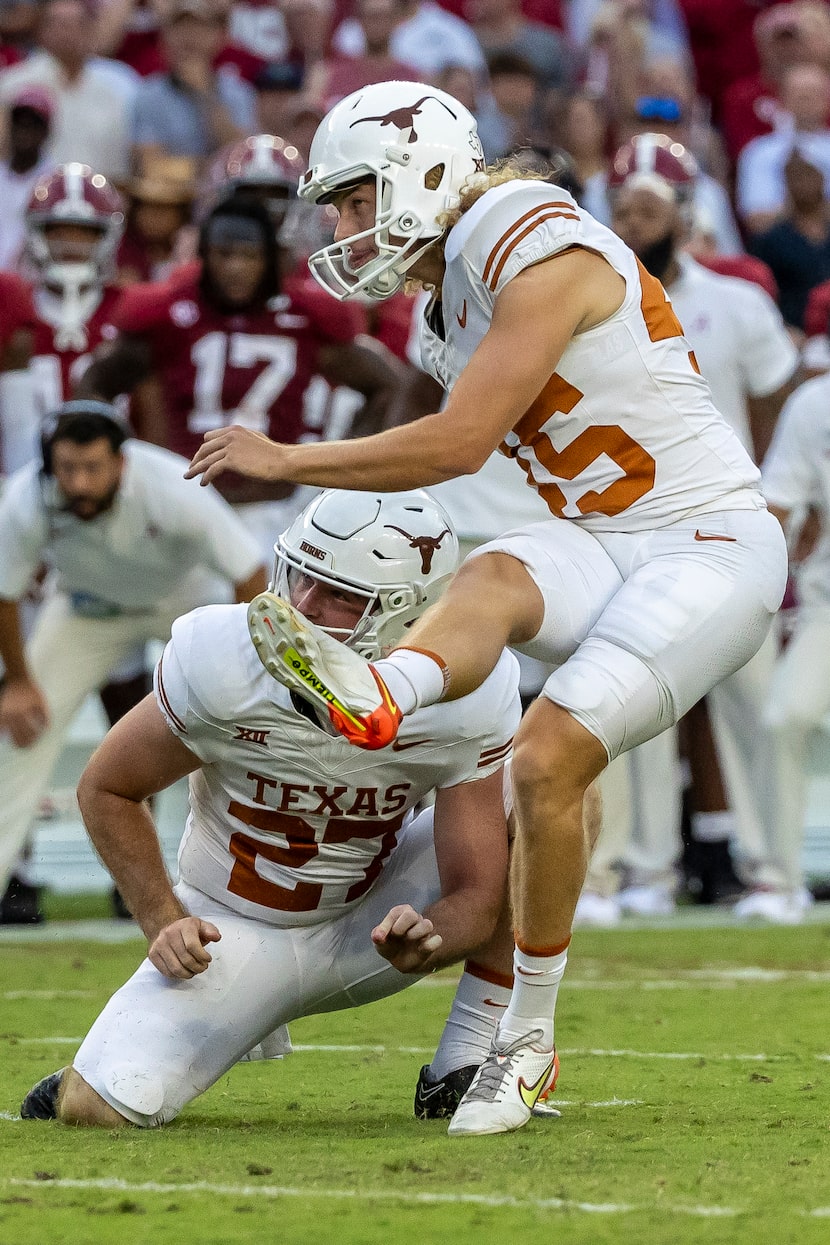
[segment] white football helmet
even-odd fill
[[[484,170],[484,158],[474,116],[450,94],[422,83],[393,81],[366,86],[339,102],[321,122],[310,149],[309,168],[300,180],[299,197],[314,203],[327,203],[333,195],[373,177],[377,195],[374,227],[317,251],[309,259],[309,269],[321,285],[340,300],[361,292],[375,300],[384,300],[402,288],[408,268],[444,230],[437,217],[457,204],[461,187],[471,175]],[[353,242],[368,238],[378,247],[378,255],[354,270],[350,265],[349,252]]]
[[[342,628],[327,628],[330,634],[372,661],[400,640],[405,630],[441,593],[458,566],[458,542],[451,521],[441,505],[422,489],[392,495],[329,489],[316,497],[276,541],[272,591],[288,600],[297,575],[310,576],[326,584],[367,598],[365,610],[351,633]]]

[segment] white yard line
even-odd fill
[[[223,1196],[273,1199],[291,1197],[306,1200],[320,1199],[324,1200],[360,1202],[395,1202],[418,1205],[470,1205],[513,1209],[582,1211],[591,1214],[615,1215],[657,1210],[663,1213],[701,1217],[732,1217],[744,1212],[739,1208],[714,1205],[640,1205],[629,1203],[595,1203],[556,1198],[539,1199],[500,1195],[416,1192],[388,1190],[319,1189],[284,1186],[227,1185],[198,1182],[180,1184],[149,1182],[131,1183],[118,1178],[91,1180],[56,1179],[47,1181],[12,1179],[2,1182],[15,1187],[101,1190],[132,1194],[155,1193],[167,1196],[188,1193],[211,1194]]]
[[[564,1057],[581,1058],[589,1057],[679,1061],[776,1062],[788,1060],[793,1056],[755,1053],[652,1051],[643,1051],[621,1048],[559,1048],[559,1054]],[[310,1044],[294,1043],[293,1052],[316,1053],[351,1053],[431,1055],[434,1048],[410,1046],[387,1046],[380,1044]],[[50,1045],[79,1045],[84,1038],[57,1035],[46,1037],[22,1037],[14,1039],[17,1044]],[[821,1061],[830,1061],[830,1053],[817,1053],[812,1057]]]
[[[0,998],[7,1000],[51,1000],[71,998],[88,998],[95,997],[97,993],[105,994],[105,990],[103,988],[100,992],[85,990],[13,990],[0,993]]]

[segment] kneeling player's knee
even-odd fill
[[[58,1117],[63,1123],[80,1126],[113,1128],[126,1125],[129,1121],[104,1100],[72,1067],[65,1072],[58,1098],[57,1109]]]

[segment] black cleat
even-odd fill
[[[46,919],[40,906],[41,888],[29,885],[13,874],[0,901],[0,924],[11,925],[40,924]]]
[[[20,1109],[21,1119],[33,1119],[48,1120],[57,1118],[57,1096],[66,1067],[54,1072],[41,1079],[28,1093],[24,1099]]]
[[[461,1099],[469,1087],[478,1069],[478,1065],[468,1065],[448,1073],[444,1078],[435,1083],[428,1080],[429,1065],[424,1065],[420,1071],[414,1099],[414,1114],[417,1119],[448,1119],[452,1117]]]

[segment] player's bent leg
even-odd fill
[[[448,687],[444,699],[458,699],[469,694],[482,684],[495,667],[506,645],[521,645],[532,640],[540,629],[544,616],[544,601],[527,567],[516,556],[483,546],[461,566],[442,597],[407,632],[406,643],[396,652],[405,654],[408,648],[437,654],[448,671]],[[470,631],[469,620],[475,620],[474,633]],[[384,671],[387,663],[382,661],[379,670]]]

